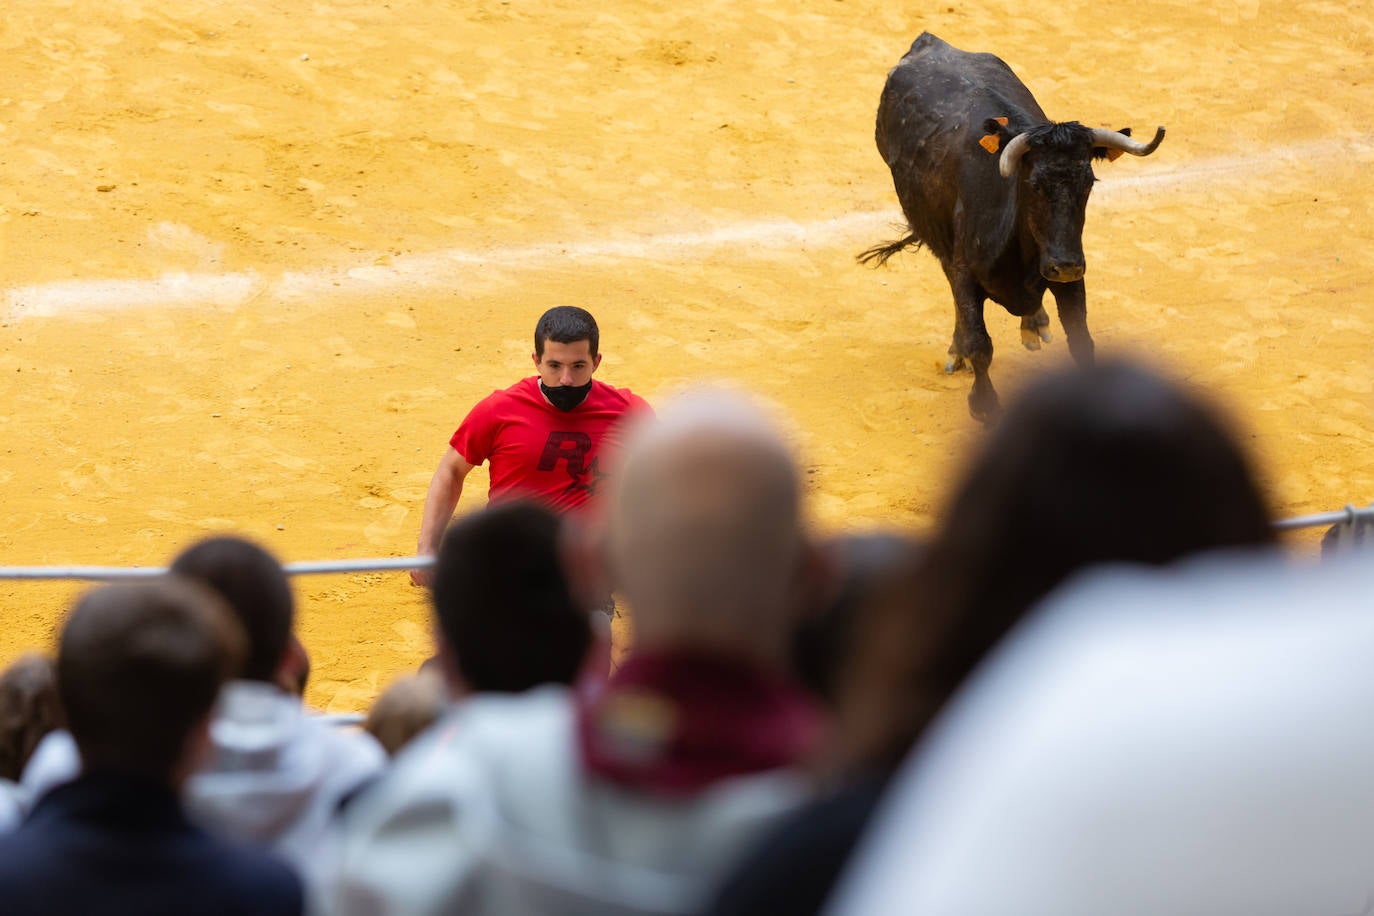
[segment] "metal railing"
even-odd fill
[[[1374,523],[1374,504],[1364,507],[1358,507],[1352,504],[1348,504],[1343,510],[1297,517],[1276,521],[1273,526],[1279,530],[1294,530],[1312,527],[1326,527],[1342,523],[1355,525],[1361,522]]]
[[[54,566],[0,566],[0,579],[47,580],[81,580],[108,581],[156,577],[168,573],[168,567]],[[434,557],[409,557],[327,561],[315,561],[284,564],[283,568],[288,575],[304,575],[333,574],[374,571],[402,571],[433,566]]]
[[[74,566],[0,566],[0,580],[76,580],[109,581],[155,577],[167,573],[167,567],[152,567]],[[402,571],[433,566],[434,557],[402,557],[300,562],[284,564],[285,573],[292,576],[384,571]],[[1362,507],[1349,504],[1341,510],[1284,519],[1272,523],[1276,530],[1287,531],[1346,524],[1354,528],[1358,525],[1374,526],[1374,504]]]

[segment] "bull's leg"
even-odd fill
[[[1041,341],[1049,342],[1051,338],[1049,327],[1049,317],[1043,305],[1033,314],[1022,317],[1020,333],[1023,344],[1028,350],[1040,350]]]
[[[968,398],[970,412],[974,419],[984,423],[993,421],[1000,412],[1000,402],[988,375],[994,348],[984,322],[985,295],[979,286],[970,278],[947,272],[954,293],[956,313],[956,335],[955,346],[972,367],[974,374],[974,382]]]
[[[1050,289],[1054,295],[1061,324],[1064,329],[1070,352],[1076,363],[1082,367],[1091,366],[1094,362],[1095,346],[1088,329],[1086,317],[1086,299],[1084,282],[1080,280],[1072,283],[1058,284],[1050,284]]]
[[[959,325],[957,320],[951,343],[947,351],[948,357],[944,370],[947,374],[951,374],[965,367],[966,363],[959,343],[960,334]]]

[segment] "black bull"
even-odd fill
[[[860,261],[881,264],[905,247],[925,245],[940,260],[955,301],[955,328],[945,371],[954,372],[968,362],[976,375],[968,404],[975,419],[990,420],[1000,407],[988,373],[993,350],[982,312],[988,297],[1021,318],[1022,340],[1032,350],[1048,337],[1048,318],[1041,303],[1046,288],[1052,291],[1072,356],[1081,366],[1092,363],[1094,344],[1087,328],[1082,235],[1087,201],[1094,181],[1092,159],[1122,154],[1150,155],[1164,138],[1162,126],[1148,145],[1129,138],[1129,128],[1119,132],[1088,128],[1076,122],[1051,123],[1026,87],[1002,60],[990,54],[964,52],[924,32],[888,76],[877,113],[876,145],[890,169],[910,235],[862,253]]]

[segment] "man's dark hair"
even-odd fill
[[[223,682],[240,663],[244,636],[222,599],[204,585],[170,576],[148,582],[105,586],[85,594],[70,614],[61,633],[57,662],[58,692],[86,771],[117,771],[166,782],[177,771],[193,728],[208,716]]]
[[[581,667],[592,640],[588,614],[573,599],[561,567],[558,552],[559,520],[551,511],[531,503],[515,502],[492,507],[461,519],[447,531],[436,559],[432,596],[439,627],[465,686],[477,692],[519,692],[544,683],[571,684]]]
[[[279,562],[263,548],[241,537],[221,536],[201,541],[182,552],[172,563],[171,572],[201,581],[219,593],[228,603],[247,635],[248,649],[243,668],[236,676],[244,680],[271,681],[288,646],[294,620],[294,601],[289,582]]]
[[[599,329],[593,316],[585,310],[574,306],[559,306],[550,309],[543,314],[536,325],[534,341],[536,355],[542,358],[546,340],[567,344],[582,340],[588,340],[590,353],[594,358],[599,352]]]

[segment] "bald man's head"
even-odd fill
[[[773,422],[740,394],[712,392],[693,395],[669,404],[650,425],[640,428],[628,444],[610,501],[606,547],[612,571],[635,616],[636,641],[641,645],[697,644],[771,656],[785,643],[797,610],[809,549],[802,525],[799,486],[795,462]]]

